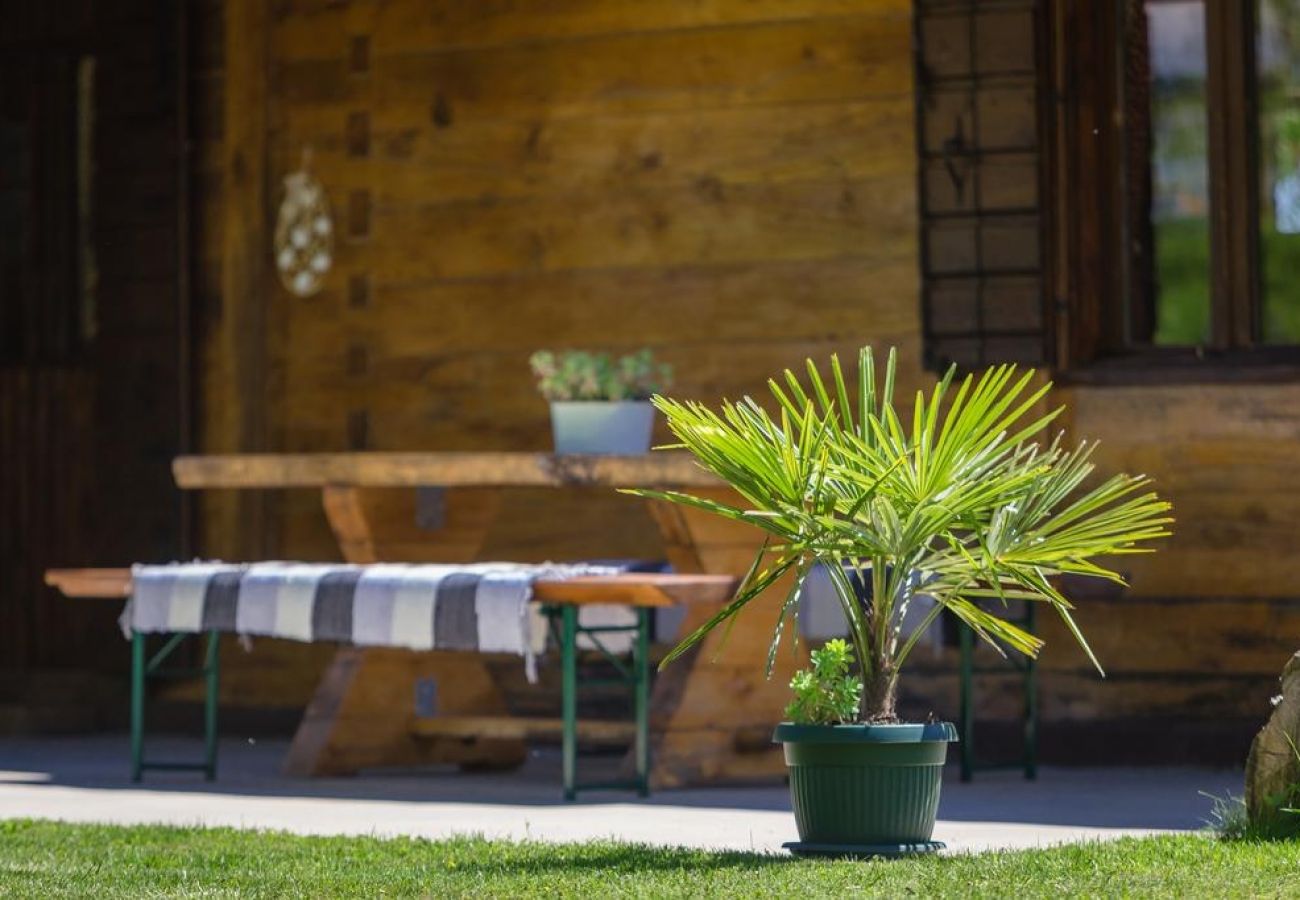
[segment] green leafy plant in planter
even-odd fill
[[[645,349],[615,359],[606,353],[537,350],[530,359],[530,366],[537,380],[539,392],[551,403],[551,417],[556,451],[562,453],[643,453],[649,450],[654,412],[648,398],[672,384],[672,367],[656,361],[650,350]]]
[[[857,676],[849,673],[853,663],[853,652],[847,642],[841,639],[831,639],[820,649],[810,653],[811,668],[798,671],[791,680],[790,687],[794,696],[785,713],[787,718],[798,724],[842,724],[857,721],[862,692],[862,682]]]
[[[1088,487],[1094,444],[1068,448],[1041,438],[1061,410],[1041,411],[1051,383],[1036,386],[1034,374],[1006,364],[958,380],[953,368],[927,392],[917,391],[909,416],[895,407],[896,355],[892,350],[881,373],[869,348],[863,348],[852,380],[832,356],[828,378],[809,360],[803,378],[790,371],[769,382],[776,411],[770,412],[748,397],[715,410],[697,402],[653,398],[680,444],[738,492],[744,504],[730,505],[676,491],[634,490],[629,492],[700,509],[762,529],[767,537],[733,600],[665,657],[667,665],[776,584],[784,587],[768,657],[769,670],[814,564],[826,567],[844,613],[863,683],[857,725],[780,725],[804,850],[883,852],[923,848],[931,835],[944,753],[956,730],[948,723],[900,724],[895,710],[899,672],[929,625],[946,609],[996,648],[1037,656],[1043,641],[1003,617],[1008,600],[1041,603],[1057,613],[1100,672],[1101,667],[1079,630],[1056,576],[1070,575],[1124,582],[1104,558],[1147,551],[1147,543],[1168,534],[1170,506],[1149,490],[1148,478],[1119,474]],[[818,780],[817,771],[854,769],[846,761],[860,750],[864,760],[850,781]],[[844,816],[846,797],[871,793],[873,801]],[[934,601],[923,617],[906,614],[922,593]],[[809,802],[839,809],[828,815],[801,808],[801,792]],[[903,747],[912,747],[916,759],[904,763]],[[876,809],[896,801],[909,809]]]

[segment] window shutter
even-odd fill
[[[969,368],[1002,362],[1040,364],[1049,361],[1044,261],[1039,71],[1041,9],[1035,0],[989,4],[956,0],[916,0],[915,26],[922,320],[926,363],[939,370],[953,363]]]

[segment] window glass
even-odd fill
[[[1300,344],[1300,0],[1260,0],[1257,7],[1256,63],[1258,71],[1258,100],[1260,195],[1260,254],[1261,338],[1267,344]]]
[[[1211,291],[1206,79],[1205,3],[1192,0],[1149,0],[1129,7],[1140,16],[1128,25],[1128,59],[1130,152],[1143,158],[1130,160],[1128,192],[1140,219],[1131,222],[1129,283],[1134,297],[1146,300],[1147,308],[1133,318],[1134,340],[1173,346],[1198,345],[1209,338]]]

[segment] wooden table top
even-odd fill
[[[550,487],[583,486],[666,488],[695,487],[718,487],[722,481],[700,467],[685,451],[664,451],[632,456],[563,455],[522,452],[360,452],[338,453],[195,455],[177,457],[172,464],[177,486],[187,489],[319,488],[329,486],[385,487]]]

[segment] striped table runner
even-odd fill
[[[618,568],[587,565],[526,565],[503,563],[443,565],[387,564],[366,565],[285,563],[228,564],[199,563],[133,567],[133,592],[119,621],[125,633],[182,633],[214,630],[242,635],[284,638],[308,642],[333,641],[369,646],[512,653],[524,657],[529,680],[535,677],[535,655],[545,648],[546,630],[542,614],[530,601],[533,580],[619,572]]]

